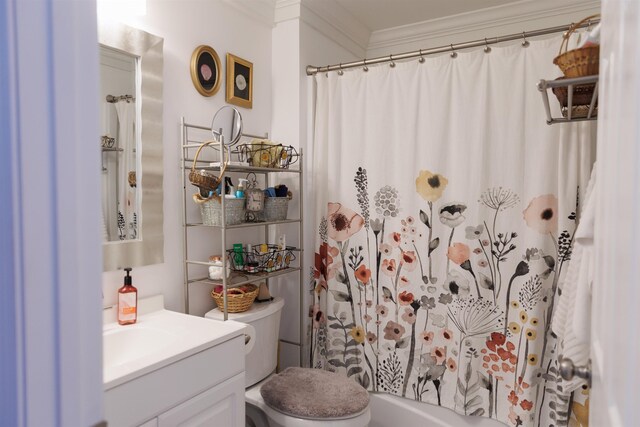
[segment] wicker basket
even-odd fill
[[[208,193],[212,191],[215,192],[220,184],[227,165],[228,164],[230,153],[227,154],[227,159],[222,166],[218,177],[208,174],[199,172],[196,170],[196,166],[201,150],[205,147],[218,142],[214,140],[209,140],[200,145],[193,160],[192,167],[189,173],[189,181],[195,186]],[[224,152],[221,156],[224,157]]]
[[[254,285],[244,285],[244,287],[252,288],[249,292],[240,288],[231,288],[227,289],[227,312],[232,313],[237,313],[246,311],[250,308],[258,294],[259,288]],[[214,288],[211,293],[212,297],[221,311],[224,309],[224,296],[222,292],[216,292]]]
[[[581,25],[588,21],[601,16],[599,15],[592,15],[572,25],[568,31],[564,34],[558,56],[554,58],[553,63],[557,65],[562,71],[565,77],[572,78],[599,74],[599,45],[579,48],[571,50],[567,50],[570,37]]]
[[[577,85],[573,87],[573,94],[572,105],[576,106],[579,105],[590,105],[594,93],[595,83],[591,83],[589,84]],[[562,86],[560,87],[554,87],[552,90],[562,107],[568,107],[568,86]],[[562,77],[555,80],[561,80],[565,78]]]
[[[221,199],[219,196],[212,196],[208,198],[202,198],[197,192],[193,197],[194,201],[200,206],[202,221],[204,225],[215,226],[223,226]],[[234,225],[239,224],[245,221],[245,198],[225,198],[225,213],[226,225]]]

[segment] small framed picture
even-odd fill
[[[226,53],[227,62],[226,97],[226,102],[245,108],[252,108],[253,64],[232,54]]]
[[[221,66],[219,57],[215,50],[209,46],[203,45],[199,45],[194,51],[191,58],[191,78],[196,89],[201,95],[209,97],[214,95],[219,90],[221,78]]]

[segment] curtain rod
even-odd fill
[[[439,53],[450,52],[452,57],[457,56],[457,50],[490,45],[513,40],[523,39],[523,46],[528,46],[527,38],[568,31],[575,24],[571,24],[543,29],[496,37],[487,38],[483,39],[427,49],[423,49],[404,53],[373,58],[350,62],[319,67],[310,65],[306,66],[306,75],[311,76],[321,72],[338,71],[362,66],[366,71],[368,65],[390,62],[392,67],[396,65],[393,61],[415,58]],[[576,28],[584,28],[600,22],[599,18],[589,20],[581,25]]]
[[[129,102],[131,101],[135,101],[135,97],[131,96],[133,95],[125,95],[116,96],[112,95],[107,95],[105,100],[109,103],[116,103],[120,101],[125,101]]]

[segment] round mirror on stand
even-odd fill
[[[242,118],[239,111],[235,108],[230,106],[224,106],[217,111],[212,121],[211,129],[215,139],[219,142],[222,137],[223,144],[227,146],[232,146],[238,142],[242,134]]]

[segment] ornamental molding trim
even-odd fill
[[[421,42],[436,38],[446,37],[469,32],[494,28],[511,24],[518,24],[529,21],[541,20],[567,14],[586,15],[599,11],[601,2],[597,0],[566,0],[562,2],[555,0],[524,0],[517,2],[463,13],[401,26],[375,31],[371,33],[367,51],[388,51],[392,48],[410,43]]]
[[[371,31],[345,9],[333,0],[314,1],[296,0],[277,0],[275,6],[275,24],[294,19],[298,19],[321,33],[358,57],[363,56],[367,49]]]
[[[222,0],[228,5],[247,16],[269,27],[274,27],[274,13],[276,0]]]

